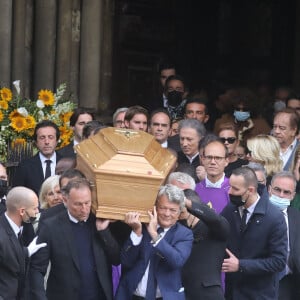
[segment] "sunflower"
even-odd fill
[[[50,106],[54,104],[55,100],[55,98],[53,92],[49,90],[40,90],[38,94],[38,99],[43,101],[45,105],[46,106]]]
[[[35,128],[36,124],[36,121],[34,117],[30,115],[26,117],[27,129]]]
[[[0,100],[0,108],[4,109],[5,110],[9,109],[8,108],[8,102],[4,100]]]
[[[12,100],[12,91],[8,88],[4,88],[0,89],[0,98],[3,100],[8,101]]]
[[[0,113],[0,122],[2,122],[4,117],[3,113],[2,112],[1,110]]]
[[[9,115],[9,118],[12,122],[13,119],[21,116],[19,112],[18,113],[17,109],[13,110]]]
[[[21,132],[27,128],[26,118],[25,118],[21,116],[18,116],[12,119],[11,120],[11,126],[15,131],[20,132]]]

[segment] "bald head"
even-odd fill
[[[19,209],[21,208],[25,208],[26,209],[36,204],[38,201],[37,195],[30,189],[25,187],[20,186],[12,188],[7,195],[6,202],[7,212],[9,213],[13,213]]]

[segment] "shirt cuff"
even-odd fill
[[[136,246],[140,244],[142,240],[143,236],[144,235],[139,236],[133,231],[131,231],[130,238],[134,246]]]

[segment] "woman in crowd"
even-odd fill
[[[223,123],[225,124],[221,124],[219,130],[218,135],[220,139],[223,143],[227,149],[228,153],[228,160],[229,162],[224,171],[225,172],[225,176],[229,178],[230,177],[233,170],[237,168],[247,164],[248,162],[247,160],[241,159],[236,155],[236,149],[239,144],[238,136],[238,132],[237,128],[234,123]]]
[[[39,197],[40,208],[43,209],[47,209],[54,206],[59,204],[62,203],[62,198],[60,190],[59,181],[59,175],[53,175],[55,176],[48,177],[43,183],[40,190]]]
[[[280,158],[280,146],[277,140],[273,136],[267,135],[257,135],[256,137],[252,138],[247,141],[248,154],[247,154],[249,161],[252,161],[260,163],[264,166],[267,174],[267,186],[269,185],[273,175],[278,172],[282,171],[283,165],[282,161]]]

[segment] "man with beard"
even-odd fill
[[[230,234],[226,251],[229,256],[223,260],[222,271],[226,273],[225,288],[225,298],[235,300],[266,299],[270,300],[277,299],[278,295],[278,273],[284,269],[287,257],[287,228],[283,214],[270,202],[267,194],[258,195],[257,190],[258,185],[256,176],[253,170],[248,167],[241,167],[233,171],[230,180],[229,198],[231,202],[224,209],[221,214],[227,219],[230,225]]]

